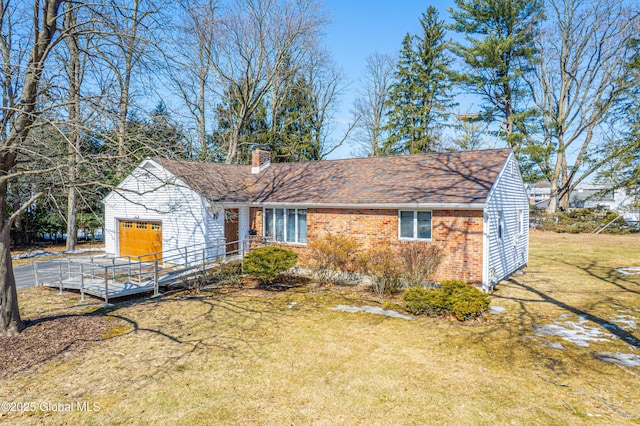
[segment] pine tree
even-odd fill
[[[304,76],[300,75],[294,77],[288,86],[288,90],[283,95],[278,108],[273,115],[273,120],[272,131],[269,137],[269,144],[272,154],[272,162],[289,162],[319,160],[321,155],[315,143],[314,130],[314,124],[317,114],[317,107],[310,82]]]
[[[389,140],[384,143],[384,152],[389,153],[415,153],[432,152],[438,149],[438,132],[445,123],[450,109],[453,105],[451,90],[450,72],[449,68],[450,60],[447,56],[447,45],[444,22],[439,20],[437,10],[431,5],[420,19],[423,32],[419,37],[407,34],[403,40],[395,75],[395,81],[391,87],[389,101],[390,108],[388,129],[390,133]]]
[[[531,70],[536,60],[536,51],[533,44],[533,37],[543,17],[543,0],[455,0],[457,9],[450,8],[450,13],[454,22],[449,28],[465,36],[466,43],[454,43],[451,50],[463,60],[467,67],[466,72],[457,74],[456,80],[471,92],[480,96],[484,102],[482,116],[486,122],[499,122],[500,132],[509,145],[517,149],[521,139],[516,131],[518,126],[524,126],[524,121],[529,114],[520,108],[522,98],[526,96],[523,86],[522,76]]]

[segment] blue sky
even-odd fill
[[[346,88],[340,100],[340,105],[335,115],[335,130],[332,137],[339,139],[347,126],[343,125],[351,118],[350,109],[359,87],[359,80],[364,72],[366,57],[373,52],[395,54],[400,50],[402,40],[407,32],[417,34],[420,29],[419,16],[432,4],[439,10],[441,19],[448,21],[448,9],[454,1],[446,1],[430,3],[406,0],[386,1],[376,1],[326,0],[325,5],[331,20],[326,32],[326,46],[345,75]],[[344,158],[349,156],[353,146],[347,141],[344,146],[332,153],[329,158]]]

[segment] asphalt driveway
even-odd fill
[[[16,284],[18,290],[34,286],[36,285],[35,281],[34,266],[33,264],[13,267]],[[41,282],[48,278],[53,281],[57,280],[58,272],[58,265],[53,261],[45,261],[39,263],[38,269],[39,275],[39,279]]]
[[[66,262],[66,259],[44,260],[38,260],[38,280],[42,283],[53,283],[58,281],[60,272],[59,268],[60,262]],[[34,264],[13,267],[17,290],[35,286],[36,284],[35,279]],[[95,263],[105,262],[105,264],[110,264],[110,260],[102,260],[99,258],[93,258],[85,256],[72,256],[73,260],[77,262],[89,262],[93,260]],[[63,278],[66,278],[66,265],[62,266]]]

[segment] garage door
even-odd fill
[[[142,256],[141,260],[146,261],[153,260],[162,256],[158,253],[162,251],[162,227],[161,222],[147,221],[120,221],[119,229],[120,233],[119,241],[120,243],[120,256]]]

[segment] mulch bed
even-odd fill
[[[44,317],[29,321],[25,321],[26,328],[17,336],[1,336],[0,341],[0,378],[17,373],[37,369],[40,364],[64,356],[81,352],[95,342],[100,341],[118,324],[105,316],[95,315],[63,315],[51,317]]]

